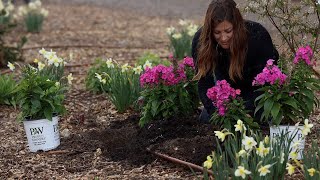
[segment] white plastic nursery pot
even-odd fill
[[[28,144],[30,152],[36,152],[40,150],[44,151],[48,151],[54,149],[60,145],[60,139],[58,122],[59,118],[58,116],[54,116],[51,121],[47,119],[33,120],[27,120],[23,121],[25,130],[27,136]]]
[[[291,148],[293,149],[289,152],[293,152],[297,151],[298,153],[298,155],[297,160],[298,160],[302,159],[303,155],[302,156],[305,145],[305,136],[303,136],[301,129],[304,126],[288,126],[281,125],[277,126],[271,126],[270,129],[270,138],[271,140],[276,137],[281,135],[282,131],[284,134],[288,132],[288,136],[289,138],[294,136],[294,137],[290,145],[290,150]],[[297,142],[299,142],[299,145],[293,148],[293,145]],[[291,158],[290,155],[289,158]]]

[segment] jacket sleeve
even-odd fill
[[[204,77],[201,77],[198,82],[198,89],[199,97],[202,103],[209,114],[211,116],[213,113],[215,109],[215,108],[212,103],[212,101],[208,98],[206,94],[208,89],[214,86],[215,84],[213,75],[208,74]],[[196,69],[196,74],[198,69],[197,62],[198,46],[199,38],[201,33],[201,29],[199,29],[197,33],[195,35],[192,42],[192,55]]]

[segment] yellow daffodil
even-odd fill
[[[133,71],[136,73],[134,74],[141,74],[141,73],[143,70],[141,65],[138,66],[134,68],[133,67]]]
[[[71,73],[67,76],[68,84],[72,84],[72,80],[74,79],[72,75],[72,73]]]
[[[306,171],[308,171],[310,176],[313,177],[315,172],[317,171],[313,168],[311,168]]]
[[[210,169],[212,167],[213,161],[211,157],[212,156],[207,156],[207,160],[204,162],[203,166],[208,169]]]
[[[33,59],[35,60],[32,62],[37,63],[40,61],[38,59]]]
[[[244,136],[244,139],[243,137],[242,141],[243,146],[244,144],[245,150],[250,150],[257,145],[257,143],[254,139],[253,137]]]
[[[187,29],[189,31],[187,32],[189,36],[194,36],[194,35],[198,30],[198,26],[193,24],[190,24]]]
[[[15,67],[14,64],[13,64],[10,62],[8,62],[7,68],[8,66],[10,70],[13,71],[14,71]]]
[[[288,170],[288,174],[291,175],[294,173],[295,169],[295,167],[289,163],[287,163],[287,165],[286,169]]]
[[[256,149],[257,154],[261,157],[264,157],[269,153],[270,149],[271,148],[268,148],[264,147],[264,145],[262,141],[259,143],[259,147],[257,148]]]
[[[152,64],[151,61],[150,63],[148,59],[143,66],[143,70],[144,68],[146,71],[147,67],[149,68],[152,68]]]
[[[297,159],[298,155],[299,154],[295,151],[291,152],[290,151],[289,157],[293,159]]]
[[[242,133],[247,130],[245,126],[241,120],[239,119],[238,118],[237,123],[238,124],[234,125],[235,129],[235,131],[240,131]]]
[[[55,86],[58,87],[60,86],[60,82],[55,82]]]
[[[264,139],[264,142],[267,146],[269,144],[270,140],[269,136],[267,134]]]
[[[224,141],[226,136],[229,135],[234,135],[227,130],[228,129],[224,129],[221,131],[214,131],[216,137],[217,136],[221,141],[222,143]]]
[[[258,171],[260,174],[260,176],[266,176],[266,174],[270,173],[269,167],[270,169],[271,165],[269,164],[268,165],[262,166],[258,169]]]
[[[235,176],[238,177],[240,177],[241,175],[242,179],[245,179],[246,175],[252,174],[251,173],[251,172],[247,170],[242,166],[238,166],[238,167],[235,172]]]
[[[302,134],[306,136],[307,136],[310,131],[311,133],[311,130],[310,130],[313,126],[313,124],[309,124],[308,121],[308,119],[305,119],[304,124],[302,131]]]
[[[105,78],[100,81],[104,84],[106,84],[106,79]]]

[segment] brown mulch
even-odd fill
[[[67,95],[65,103],[68,113],[61,118],[59,124],[61,132],[65,130],[70,131],[70,136],[61,135],[61,144],[57,149],[47,152],[29,153],[23,124],[15,121],[18,111],[11,107],[5,106],[0,106],[0,171],[0,179],[143,179],[193,179],[202,178],[201,173],[194,174],[187,168],[176,165],[163,160],[147,152],[146,148],[200,165],[214,147],[215,141],[213,133],[214,127],[210,125],[196,123],[198,112],[188,118],[183,118],[164,121],[160,123],[152,123],[144,128],[138,127],[138,115],[130,111],[122,114],[118,113],[105,95],[93,94],[85,89],[84,79],[89,68],[97,57],[111,57],[122,63],[131,63],[146,51],[154,52],[162,57],[168,57],[168,40],[165,33],[165,28],[177,23],[179,19],[146,16],[127,11],[120,11],[92,5],[70,4],[58,4],[50,3],[45,5],[50,14],[44,23],[43,31],[37,34],[26,33],[20,24],[5,41],[12,43],[18,41],[19,37],[24,35],[28,38],[28,42],[24,47],[24,57],[26,62],[31,62],[38,57],[37,52],[41,47],[54,50],[62,57],[69,58],[70,53],[74,54],[66,69],[67,73],[72,72],[75,78],[72,86]],[[319,110],[310,120],[316,124],[307,140],[307,149],[311,139],[317,139],[319,145],[320,125],[315,121],[319,120],[320,114]]]

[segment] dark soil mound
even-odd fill
[[[147,151],[148,148],[153,151],[186,161],[200,165],[206,160],[206,156],[210,154],[215,145],[214,128],[211,124],[201,124],[196,120],[197,115],[191,116],[187,118],[181,118],[159,121],[155,121],[142,128],[138,127],[139,115],[131,115],[130,117],[124,120],[116,121],[107,128],[102,130],[102,128],[94,128],[96,129],[100,129],[100,131],[94,130],[88,131],[80,135],[75,135],[64,142],[60,147],[60,149],[68,149],[72,148],[74,153],[94,152],[97,148],[101,148],[102,152],[102,156],[113,161],[125,161],[128,166],[139,166],[150,163],[156,159],[154,155]],[[79,159],[75,160],[73,154],[70,154],[63,158],[68,161],[84,161],[91,158],[85,158],[85,154],[81,160]],[[79,168],[76,171],[81,171]],[[69,171],[75,171],[72,169]]]

